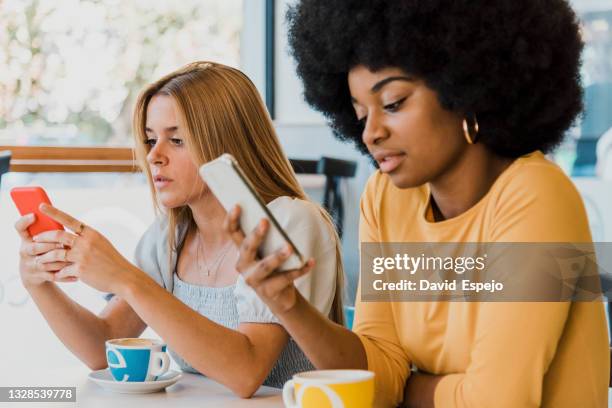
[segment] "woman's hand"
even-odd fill
[[[62,261],[44,262],[40,262],[40,257],[51,251],[64,248],[63,244],[55,243],[37,243],[33,241],[28,231],[28,227],[34,223],[36,219],[35,214],[29,214],[22,217],[15,223],[15,227],[21,239],[19,270],[21,279],[23,284],[26,288],[39,285],[45,282],[72,282],[76,280],[75,276],[62,278],[57,276],[58,271],[68,266],[71,263]]]
[[[44,232],[34,237],[34,241],[39,244],[63,245],[63,249],[54,249],[39,256],[38,262],[44,264],[60,262],[67,263],[56,275],[57,279],[72,278],[77,278],[93,288],[105,292],[117,293],[118,286],[123,282],[126,272],[132,269],[133,265],[122,256],[104,236],[92,228],[84,224],[67,214],[49,205],[42,204],[40,209],[43,213],[76,233],[58,230]]]
[[[239,247],[240,253],[236,268],[243,276],[247,284],[253,288],[261,299],[269,306],[273,313],[284,313],[295,306],[297,297],[297,290],[294,285],[294,281],[312,270],[315,261],[311,258],[302,269],[274,273],[292,253],[290,246],[262,259],[258,258],[257,251],[267,233],[269,225],[267,219],[262,219],[257,227],[246,238],[239,225],[240,207],[236,206],[227,214],[224,224],[224,228],[231,236],[235,244]]]

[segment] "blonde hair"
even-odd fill
[[[133,122],[136,157],[147,177],[156,210],[160,210],[149,165],[146,158],[149,149],[145,142],[147,138],[145,131],[148,104],[155,95],[167,95],[174,100],[183,138],[197,167],[225,153],[229,153],[234,156],[250,179],[260,196],[267,203],[281,196],[287,196],[305,200],[309,199],[299,184],[289,161],[283,152],[271,120],[255,86],[242,71],[224,65],[210,62],[193,62],[147,86],[138,97],[135,107]],[[330,215],[318,205],[321,214],[328,224],[336,242],[337,273],[335,294],[329,318],[340,324],[344,322],[342,299],[344,279],[340,242]],[[176,227],[180,225],[196,226],[190,208],[186,206],[168,209],[169,235],[169,253],[176,251]]]

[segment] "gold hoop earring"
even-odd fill
[[[474,116],[474,134],[473,138],[470,131],[468,125],[467,118],[464,118],[463,123],[463,129],[465,138],[468,144],[473,145],[476,141],[479,130],[479,125],[475,114]]]

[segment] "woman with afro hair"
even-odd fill
[[[288,11],[289,40],[307,103],[325,115],[338,138],[351,142],[376,162],[378,169],[369,179],[361,200],[360,242],[592,242],[582,198],[566,175],[544,155],[556,147],[583,108],[579,72],[582,44],[576,15],[565,0],[301,0]],[[289,254],[280,252],[258,261],[255,251],[265,232],[265,225],[243,238],[235,209],[226,219],[226,227],[242,245],[238,269],[275,314],[318,369],[357,368],[375,371],[376,406],[437,407],[606,407],[609,372],[609,350],[603,304],[595,302],[365,302],[358,291],[353,332],[330,321],[300,296],[291,281],[307,272],[307,268],[282,274],[272,273]]]

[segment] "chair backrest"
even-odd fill
[[[11,151],[0,151],[0,183],[1,181],[2,175],[8,172],[10,168],[11,155]]]
[[[344,207],[342,198],[339,187],[341,179],[354,177],[356,172],[357,163],[353,161],[324,157],[320,158],[322,159],[315,160],[289,159],[292,165],[296,174],[317,174],[324,175],[326,179],[325,189],[323,199],[323,207],[331,214],[340,238],[342,238],[344,213]]]

